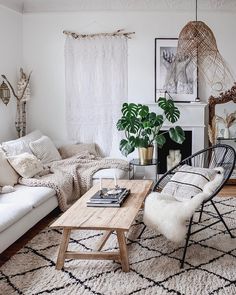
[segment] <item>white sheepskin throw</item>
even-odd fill
[[[147,197],[145,201],[144,214],[143,221],[147,226],[157,230],[162,234],[168,239],[174,242],[179,242],[183,241],[186,235],[187,231],[186,221],[193,215],[196,209],[198,209],[202,202],[210,196],[216,189],[221,183],[223,179],[224,169],[220,167],[215,168],[218,172],[218,173],[213,180],[207,183],[204,187],[202,192],[194,196],[192,199],[181,202],[177,200],[172,196],[165,194],[154,192]]]

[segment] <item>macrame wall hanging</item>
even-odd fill
[[[178,39],[178,43],[177,52],[176,56],[175,63],[177,63],[183,59],[183,57],[187,57],[198,69],[199,74],[204,78],[214,91],[223,91],[228,89],[233,86],[234,78],[227,64],[218,49],[216,40],[214,34],[210,28],[202,21],[198,21],[198,0],[196,0],[196,20],[188,22],[183,28],[180,33]]]
[[[122,104],[127,101],[128,93],[127,89],[128,79],[128,44],[127,39],[130,39],[134,32],[126,32],[123,30],[119,30],[112,33],[84,34],[79,34],[67,31],[62,32],[67,35],[65,43],[65,73],[66,107],[66,118],[68,139],[76,142],[91,143],[96,143],[100,148],[104,156],[118,156],[120,153],[118,148],[119,136],[116,125],[120,115]]]

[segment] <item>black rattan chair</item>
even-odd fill
[[[192,232],[192,228],[194,213],[189,222],[188,229],[183,255],[181,262],[181,268],[183,268],[185,260],[186,253],[189,241],[190,236],[195,234],[210,227],[211,226],[221,222],[223,223],[227,231],[233,239],[234,237],[230,231],[214,202],[213,199],[220,191],[231,175],[235,166],[236,154],[234,149],[230,146],[221,144],[218,144],[202,150],[183,160],[176,166],[168,171],[158,180],[153,189],[153,191],[161,191],[163,188],[169,181],[175,172],[181,165],[186,164],[195,167],[209,168],[222,167],[224,168],[224,177],[222,182],[215,190],[209,198],[203,202],[200,211],[195,211],[200,213],[198,221],[200,223],[205,204],[210,202],[216,211],[216,215],[209,214],[214,217],[218,219],[212,223]],[[146,227],[145,226],[139,236],[141,236]],[[205,213],[210,214],[208,212]]]

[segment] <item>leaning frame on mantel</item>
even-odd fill
[[[236,103],[236,82],[235,82],[231,89],[228,90],[222,93],[217,97],[211,96],[210,97],[208,101],[209,105],[209,124],[211,128],[212,126],[213,117],[215,116],[215,106],[218,104],[223,104],[227,103],[231,101],[235,103]],[[230,184],[236,184],[236,179],[229,179],[227,183]]]
[[[222,93],[217,97],[211,96],[208,101],[209,105],[209,124],[211,125],[213,117],[215,116],[215,105],[218,104],[223,104],[232,101],[235,103],[236,103],[236,81],[234,85],[230,90],[225,91],[227,92]]]

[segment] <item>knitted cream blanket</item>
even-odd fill
[[[59,206],[62,211],[66,211],[69,207],[91,187],[92,183],[92,177],[94,173],[101,169],[112,168],[118,168],[123,170],[128,171],[129,167],[128,162],[120,159],[106,159],[95,156],[86,152],[84,152],[63,160],[55,161],[49,164],[48,165],[49,169],[46,175],[39,176],[32,178],[20,178],[19,183],[28,186],[34,186],[38,187],[40,186],[52,188],[56,191]]]

